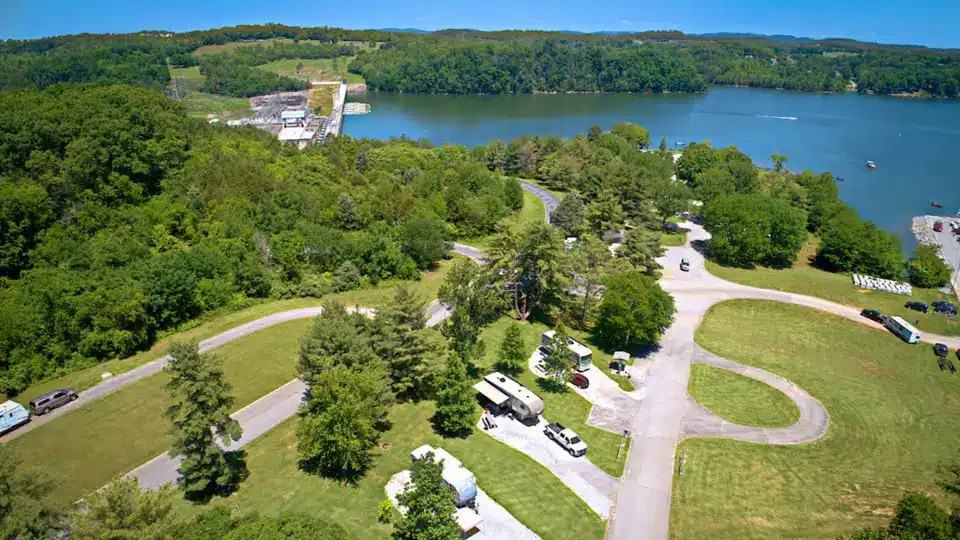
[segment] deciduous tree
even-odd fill
[[[547,354],[542,358],[543,370],[555,389],[561,390],[563,389],[572,368],[571,359],[571,352],[568,345],[568,337],[566,329],[562,325],[558,325],[555,329],[555,334],[549,345]]]
[[[924,288],[932,288],[941,287],[950,282],[951,270],[944,260],[940,256],[940,250],[938,246],[920,245],[915,249],[913,256],[908,260],[908,273],[910,281],[913,285]]]
[[[656,281],[636,270],[614,275],[606,281],[606,287],[595,331],[599,337],[608,343],[620,347],[627,347],[631,345],[645,345],[657,342],[663,331],[672,324],[676,310],[672,296],[663,290]]]
[[[5,444],[0,444],[0,535],[6,539],[40,539],[47,538],[47,534],[55,529],[61,513],[50,497],[56,487],[54,479],[41,470],[23,468],[21,459],[14,449]]]
[[[411,485],[397,496],[398,503],[407,509],[405,519],[395,525],[393,536],[394,540],[458,540],[462,537],[460,529],[453,517],[456,509],[453,495],[443,482],[442,473],[443,467],[431,452],[421,458],[414,461],[411,470]]]
[[[72,513],[70,521],[71,538],[82,540],[122,539],[151,540],[159,540],[169,538],[169,529],[173,522],[171,495],[169,486],[164,486],[158,490],[141,491],[138,481],[134,478],[122,478],[112,482],[102,489],[85,498],[81,505]]]

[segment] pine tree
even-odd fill
[[[442,475],[442,464],[436,461],[432,452],[414,462],[411,471],[412,485],[398,495],[398,503],[407,508],[406,518],[397,524],[392,537],[396,540],[458,540],[462,538],[460,529],[453,517],[456,509],[453,495],[443,482]]]
[[[477,409],[467,377],[465,365],[461,359],[455,355],[451,355],[447,362],[447,366],[438,386],[436,401],[436,411],[432,420],[436,431],[444,435],[462,436],[469,434],[476,421]]]
[[[84,500],[81,508],[71,515],[70,524],[71,538],[77,540],[99,540],[107,538],[124,538],[148,540],[166,538],[166,534],[173,521],[172,507],[169,486],[164,486],[159,490],[141,491],[136,478],[123,478],[113,482]]]
[[[394,392],[399,396],[411,399],[420,399],[432,396],[435,383],[445,362],[447,353],[445,343],[437,339],[434,332],[426,329],[425,301],[405,287],[397,290],[392,304],[377,313],[376,321],[378,336],[376,348],[379,357],[387,362]]]
[[[655,260],[666,252],[660,241],[660,234],[645,228],[640,227],[628,231],[622,245],[617,249],[616,254],[618,258],[625,258],[634,268],[651,277],[657,277],[662,266]]]
[[[230,462],[218,443],[227,444],[240,438],[242,431],[240,424],[229,416],[234,404],[234,399],[230,394],[232,387],[222,371],[222,361],[213,355],[200,355],[197,344],[180,342],[172,345],[170,349],[171,358],[165,370],[171,376],[166,388],[174,403],[167,409],[165,416],[173,425],[173,449],[183,457],[179,469],[183,489],[187,498],[202,499],[235,487],[244,472]]]
[[[368,323],[364,316],[358,313],[349,313],[341,303],[332,302],[324,306],[323,312],[315,318],[311,329],[301,342],[298,367],[299,377],[308,384],[312,383],[319,373],[339,365],[350,367],[361,367],[379,362],[372,347],[372,340],[367,327]]]
[[[517,374],[524,370],[526,361],[528,357],[527,347],[520,327],[517,323],[511,323],[506,330],[504,337],[499,350],[499,357],[496,363],[497,369],[508,374]]]

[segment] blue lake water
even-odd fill
[[[770,153],[787,154],[791,170],[829,171],[845,180],[839,184],[841,198],[856,207],[864,217],[901,236],[909,249],[914,243],[909,230],[911,216],[928,213],[953,214],[960,210],[960,102],[917,100],[849,94],[814,94],[767,90],[717,87],[702,95],[642,95],[616,94],[460,96],[375,93],[352,95],[350,100],[371,103],[372,114],[346,117],[344,132],[352,136],[384,139],[400,135],[466,145],[486,144],[492,139],[508,140],[523,134],[570,136],[586,132],[593,123],[608,128],[617,121],[632,121],[648,128],[654,146],[665,136],[673,148],[676,141],[711,141],[716,146],[735,145],[761,165],[770,166]],[[866,160],[874,160],[879,168],[870,172],[864,165]],[[930,208],[931,200],[945,205],[943,211]]]

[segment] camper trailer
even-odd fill
[[[588,370],[592,364],[592,351],[584,344],[568,336],[567,341],[567,346],[570,351],[571,360],[576,371],[581,372]],[[541,339],[541,347],[545,352],[549,352],[556,334],[553,329],[542,334]]]
[[[11,401],[7,401],[0,405],[0,434],[5,433],[29,421],[30,417],[29,413],[26,408],[18,403]]]
[[[477,383],[474,388],[495,407],[510,410],[518,420],[525,420],[534,419],[542,413],[544,408],[543,401],[531,391],[510,377],[498,372],[494,372],[485,376],[483,381]]]
[[[423,458],[427,454],[432,452],[436,462],[440,462],[443,466],[442,475],[443,481],[455,494],[457,508],[472,505],[477,495],[477,484],[474,474],[463,466],[461,462],[441,448],[434,448],[429,445],[424,445],[411,452],[411,461],[416,461]]]

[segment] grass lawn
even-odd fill
[[[948,503],[935,483],[937,464],[955,457],[960,441],[956,418],[960,412],[960,377],[940,372],[930,347],[905,344],[884,332],[800,306],[753,300],[736,300],[714,305],[697,332],[697,341],[716,354],[768,370],[793,381],[821,401],[830,414],[830,426],[824,437],[814,443],[794,446],[772,446],[717,439],[693,439],[682,442],[677,456],[686,453],[685,475],[674,479],[671,530],[672,538],[835,538],[863,527],[883,527],[905,490],[922,490]]]
[[[252,115],[253,111],[250,107],[248,99],[232,97],[200,92],[200,88],[206,78],[200,72],[199,65],[187,68],[170,68],[171,78],[182,77],[186,80],[187,96],[183,101],[189,116],[203,118],[212,113],[224,121]]]
[[[383,488],[392,475],[409,467],[409,452],[423,444],[439,446],[450,452],[476,475],[479,486],[523,523],[544,538],[577,539],[602,539],[604,525],[588,506],[546,469],[524,455],[480,432],[475,432],[467,439],[444,439],[434,434],[428,420],[434,410],[431,402],[397,405],[391,413],[392,429],[384,434],[381,441],[390,444],[390,450],[377,450],[372,470],[354,485],[344,486],[335,481],[306,474],[297,468],[295,421],[288,421],[246,447],[249,476],[238,492],[226,500],[216,500],[210,505],[226,505],[240,513],[256,511],[270,516],[285,512],[300,512],[323,516],[344,526],[352,538],[387,539],[393,527],[376,522],[376,505],[387,497]],[[190,516],[203,509],[180,500],[174,509],[180,516]]]
[[[621,437],[617,434],[587,425],[591,404],[574,391],[568,388],[565,392],[559,393],[549,392],[543,389],[536,378],[528,369],[515,378],[543,399],[545,406],[544,416],[551,421],[558,422],[578,433],[589,446],[588,459],[609,474],[616,477],[621,476],[626,456],[624,451],[618,459],[618,451]],[[519,324],[509,317],[503,317],[492,325],[484,330],[481,337],[486,342],[486,352],[483,364],[478,366],[482,371],[476,375],[477,380],[493,369],[507,327],[511,324]],[[541,333],[551,328],[538,322],[520,324],[530,355],[539,346]],[[594,364],[606,366],[613,357],[593,347],[594,355]],[[572,331],[574,337],[583,341],[584,335]]]
[[[921,301],[928,304],[937,300],[946,300],[956,304],[957,298],[935,289],[923,289],[914,287],[911,297],[884,292],[860,290],[855,287],[849,275],[826,272],[813,267],[810,262],[816,251],[815,238],[804,247],[793,267],[786,269],[772,269],[760,267],[749,269],[725,267],[708,260],[706,266],[710,273],[727,280],[747,285],[819,297],[839,303],[864,308],[879,309],[884,315],[899,315],[922,331],[946,335],[960,335],[960,321],[948,319],[941,315],[932,313],[924,314],[902,307],[908,301]]]
[[[541,222],[545,220],[546,214],[546,210],[544,204],[535,196],[524,190],[524,206],[518,214],[503,219],[504,223],[518,223]],[[491,234],[482,236],[463,238],[456,241],[482,250],[489,248],[491,241],[495,235]]]
[[[728,421],[744,425],[766,427],[785,427],[794,424],[800,417],[800,410],[793,401],[776,389],[763,383],[735,373],[708,365],[693,364],[688,390],[689,394],[705,407]]]
[[[677,247],[685,245],[686,241],[686,232],[681,231],[675,233],[665,232],[661,233],[661,238],[660,243],[662,246]]]
[[[57,499],[63,502],[72,502],[163,452],[169,445],[169,424],[161,415],[170,403],[164,385],[169,378],[162,373],[133,384],[13,440],[9,444],[19,451],[25,463],[42,467],[52,473],[58,480]],[[295,378],[299,341],[311,324],[311,320],[298,320],[271,327],[222,347],[214,353],[225,360],[224,371],[232,384],[237,410]]]
[[[317,107],[320,106],[319,114],[325,116],[330,114],[334,106],[335,97],[338,87],[335,85],[318,85],[310,88],[309,93],[309,103],[308,105],[311,110],[317,111]]]
[[[258,68],[273,72],[279,75],[311,81],[313,80],[330,81],[344,79],[349,83],[364,83],[364,78],[360,75],[348,72],[348,68],[354,57],[350,56],[336,58],[336,67],[334,67],[334,59],[330,58],[314,59],[284,59],[257,66]],[[301,70],[297,72],[297,66],[302,64]]]
[[[397,287],[406,285],[425,298],[433,299],[447,274],[453,265],[453,259],[440,262],[436,270],[424,273],[422,280],[382,283],[379,288],[356,290],[327,295],[321,299],[311,298],[300,298],[285,300],[271,300],[231,313],[213,313],[188,323],[177,332],[162,337],[148,350],[126,358],[109,361],[31,386],[15,397],[17,401],[26,403],[41,394],[57,388],[73,388],[79,391],[89,388],[99,383],[103,372],[109,372],[115,375],[125,372],[163,356],[171,342],[177,340],[203,340],[240,325],[274,313],[295,309],[322,305],[325,301],[336,300],[350,306],[377,307],[390,300]]]

